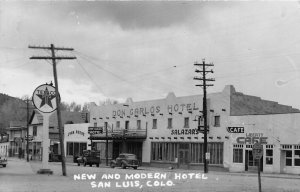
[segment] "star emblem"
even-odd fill
[[[55,95],[50,94],[46,86],[45,92],[44,90],[43,94],[36,94],[42,101],[40,105],[40,108],[44,106],[45,105],[47,105],[51,107],[52,108],[53,108],[51,100],[56,97],[55,96]]]

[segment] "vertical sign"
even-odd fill
[[[49,156],[50,141],[49,136],[49,119],[50,117],[57,108],[57,104],[55,99],[56,97],[55,87],[52,86],[52,85],[44,84],[36,88],[34,92],[33,91],[33,96],[32,98],[34,106],[40,111],[43,117],[43,136],[42,140],[43,140],[42,161],[42,167],[38,172],[38,173],[43,174],[51,174],[53,173],[49,168],[48,164]]]

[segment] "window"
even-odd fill
[[[67,142],[67,155],[73,155],[74,154],[73,151],[73,142]]]
[[[234,144],[233,147],[233,163],[243,163],[243,145]]]
[[[129,121],[125,121],[125,130],[128,130],[129,128]]]
[[[141,129],[141,120],[137,120],[137,129]]]
[[[185,117],[184,120],[184,128],[189,128],[189,117]]]
[[[66,155],[68,155],[73,156],[73,155],[77,156],[82,155],[83,150],[86,150],[87,148],[87,143],[85,142],[67,142],[67,146],[66,148],[67,150]]]
[[[292,150],[287,150],[286,153],[286,166],[292,166]]]
[[[119,129],[120,127],[120,121],[117,121],[116,124],[116,128]]]
[[[220,127],[220,116],[214,116],[214,126],[216,127]]]
[[[33,136],[37,136],[37,126],[33,126]]]
[[[204,144],[202,143],[191,143],[191,163],[204,163],[204,159],[203,156],[204,150],[203,148]]]
[[[168,129],[172,128],[172,118],[168,118],[168,127],[166,128],[170,128]]]
[[[268,165],[272,165],[273,163],[273,145],[266,145],[266,164]]]
[[[209,164],[223,164],[223,143],[208,143],[208,152],[210,153],[210,157]]]
[[[157,119],[153,119],[153,124],[152,129],[157,129]]]
[[[151,160],[154,161],[160,161],[175,162],[175,160],[177,157],[177,143],[171,143],[161,142],[163,143],[156,142],[152,142],[151,145]]]
[[[298,149],[296,150],[295,148],[294,153],[294,166],[300,166],[300,149]]]
[[[97,127],[97,122],[95,122],[94,125],[94,127]]]

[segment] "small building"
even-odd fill
[[[42,139],[43,123],[43,116],[36,110],[35,109],[31,116],[29,123],[29,134],[32,139],[29,144],[29,151],[32,156],[32,159],[37,160],[41,160],[42,154],[42,145],[43,137]],[[50,151],[52,154],[54,159],[52,160],[60,160],[61,153],[60,146],[59,133],[57,116],[57,112],[55,112],[50,116],[49,123],[49,131],[50,147]],[[62,122],[62,126],[66,125],[67,124],[73,124],[84,123],[85,121],[85,116],[80,112],[74,112],[62,111],[61,114]]]
[[[1,133],[0,136],[0,157],[8,157],[9,145],[9,135],[6,133]]]
[[[26,143],[25,136],[27,132],[27,129],[26,122],[20,121],[11,121],[10,124],[9,128],[7,128],[7,135],[9,136],[8,141],[9,139],[8,155],[11,157],[15,157],[24,158],[24,157],[26,150]]]
[[[79,124],[66,124],[64,127],[64,144],[66,157],[66,161],[69,162],[76,162],[77,156],[78,158],[81,154],[82,156],[82,151],[87,149],[91,149],[89,140],[88,128],[90,124],[88,123],[83,123]]]
[[[204,143],[204,138],[201,128],[203,124],[202,109],[203,95],[196,95],[180,97],[176,97],[174,93],[169,93],[166,98],[154,100],[134,102],[130,98],[124,104],[115,104],[100,106],[90,105],[90,127],[102,127],[103,132],[91,135],[92,146],[101,151],[101,154],[105,154],[107,146],[109,159],[117,157],[120,152],[135,153],[143,165],[163,167],[190,168],[203,169],[204,157],[203,151]],[[228,85],[220,92],[207,94],[208,138],[208,145],[209,169],[224,169],[237,172],[254,170],[258,162],[253,156],[252,150],[253,144],[259,141],[263,142],[263,156],[261,160],[261,168],[263,172],[286,173],[300,174],[300,110],[255,96],[247,95],[236,91],[232,85]],[[200,132],[197,128],[200,123]]]

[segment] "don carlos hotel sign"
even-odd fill
[[[168,113],[177,113],[186,111],[187,112],[195,110],[199,110],[199,107],[196,107],[196,103],[186,103],[182,104],[167,105],[167,110],[163,110],[162,111],[162,107],[157,105],[146,107],[143,106],[139,107],[131,108],[127,109],[123,109],[113,110],[112,113],[112,117],[116,117],[117,116],[122,117],[127,116],[138,115],[142,115],[161,114],[165,111]]]

